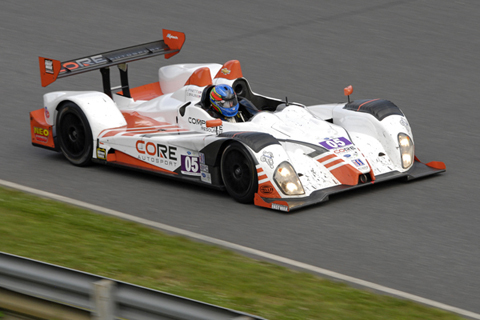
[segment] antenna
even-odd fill
[[[288,97],[285,97],[285,106],[288,106],[289,105],[288,101]]]

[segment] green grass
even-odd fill
[[[182,237],[168,235],[137,224],[105,216],[74,207],[7,189],[0,188],[0,251],[11,253],[132,283],[264,317],[270,320],[279,319],[350,319],[461,319],[456,315],[407,301],[352,288],[344,284],[331,281],[303,272],[294,271],[277,265],[248,258],[221,248],[192,241]]]

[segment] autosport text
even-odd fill
[[[156,157],[152,157],[144,155],[138,155],[138,159],[143,161],[146,162],[154,164],[161,164],[167,166],[176,166],[177,162],[166,159]]]
[[[177,152],[177,148],[173,146],[167,146],[159,143],[155,144],[152,142],[147,142],[140,140],[136,142],[136,149],[138,153],[143,154],[147,154],[151,156],[155,156],[159,158],[169,159],[170,160],[177,161],[177,157],[176,152]]]

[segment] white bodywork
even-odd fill
[[[219,133],[232,131],[239,132],[256,132],[269,133],[281,143],[269,145],[257,152],[247,146],[256,162],[260,186],[269,181],[281,198],[298,198],[299,195],[286,195],[274,181],[274,174],[278,165],[285,161],[291,164],[296,172],[305,192],[301,197],[309,196],[315,191],[343,184],[334,170],[344,166],[350,166],[366,175],[377,176],[394,171],[401,172],[408,170],[402,167],[398,138],[398,133],[404,133],[413,139],[411,130],[405,117],[397,115],[389,116],[380,121],[368,113],[354,112],[343,109],[346,104],[330,104],[309,106],[291,105],[278,112],[262,111],[246,122],[234,123],[225,121],[218,127],[206,127],[206,121],[214,119],[197,104],[205,87],[185,84],[194,71],[202,67],[208,67],[213,76],[222,68],[221,64],[183,64],[164,67],[159,70],[159,82],[163,95],[148,101],[135,101],[131,98],[115,95],[113,100],[103,93],[95,92],[55,92],[44,95],[44,107],[53,116],[45,120],[51,125],[55,125],[56,109],[61,101],[68,100],[75,102],[84,112],[90,124],[95,147],[93,157],[106,160],[106,155],[112,148],[141,161],[166,171],[174,171],[180,168],[183,175],[199,178],[202,183],[212,183],[212,177],[205,163],[201,150],[217,139]],[[156,124],[129,128],[122,111],[153,119]],[[212,79],[212,84],[225,83],[231,85],[235,80]],[[183,115],[179,109],[188,101],[192,103],[184,108]],[[318,148],[328,149],[326,152],[316,155]],[[331,162],[336,162],[335,166],[328,166]],[[324,120],[333,119],[333,123]]]

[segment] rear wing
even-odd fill
[[[95,70],[101,70],[104,92],[111,97],[111,93],[112,89],[122,89],[124,96],[130,97],[127,68],[127,63],[160,55],[165,55],[166,60],[178,53],[179,53],[185,41],[185,33],[173,31],[163,29],[163,40],[156,41],[88,56],[76,59],[61,62],[57,60],[39,57],[40,74],[42,86],[45,87],[54,82],[58,79],[83,73]],[[117,65],[120,71],[121,87],[117,88],[111,88],[109,67]]]

